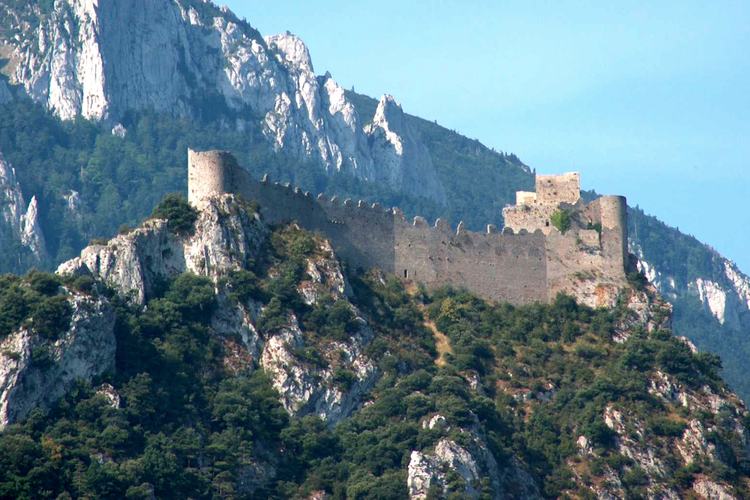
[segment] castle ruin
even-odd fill
[[[330,240],[339,257],[352,268],[375,268],[434,288],[447,285],[466,289],[485,299],[520,304],[551,301],[560,292],[564,292],[591,306],[612,306],[626,280],[627,248],[626,200],[620,196],[603,196],[588,204],[581,199],[579,173],[536,177],[536,192],[517,192],[517,203],[502,210],[506,227],[501,231],[489,224],[485,233],[467,231],[462,222],[454,232],[446,220],[439,219],[432,225],[419,216],[408,222],[399,208],[385,209],[379,205],[312,195],[297,188],[270,182],[267,177],[260,181],[254,180],[229,153],[220,151],[197,152],[190,150],[188,165],[188,197],[191,204],[200,208],[209,196],[226,193],[236,194],[259,202],[263,218],[270,224],[296,222],[305,229],[320,233]]]

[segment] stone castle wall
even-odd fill
[[[264,220],[272,224],[296,221],[304,228],[321,233],[331,241],[338,255],[352,268],[379,268],[400,277],[420,282],[431,288],[447,285],[465,288],[486,299],[521,304],[549,301],[560,290],[576,295],[579,278],[570,278],[582,269],[590,269],[607,280],[611,271],[597,231],[564,235],[558,233],[547,235],[539,228],[533,231],[507,229],[501,232],[489,225],[486,233],[477,233],[464,230],[461,223],[456,231],[439,218],[433,226],[419,216],[408,222],[401,211],[349,200],[329,199],[322,195],[314,196],[287,185],[255,180],[229,155],[215,152],[200,153],[189,152],[189,201],[196,206],[201,206],[202,200],[211,195],[228,192],[242,195],[259,203]],[[607,212],[603,217],[598,209],[591,209],[601,221],[608,220],[615,215]]]

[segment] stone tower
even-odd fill
[[[188,149],[188,202],[194,206],[200,207],[205,199],[212,195],[233,192],[235,172],[239,167],[235,158],[231,153],[224,151],[196,151]]]

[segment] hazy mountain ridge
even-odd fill
[[[377,100],[342,89],[329,75],[316,76],[309,52],[302,41],[289,33],[263,38],[253,27],[210,2],[169,0],[128,2],[74,0],[32,3],[0,0],[0,55],[7,80],[0,77],[0,103],[19,108],[25,94],[67,122],[46,121],[44,148],[65,151],[36,165],[24,161],[31,156],[49,155],[23,141],[16,123],[6,123],[5,157],[23,158],[19,164],[7,161],[1,184],[6,187],[5,224],[0,234],[6,254],[19,255],[0,263],[4,270],[22,271],[32,266],[51,267],[77,253],[89,238],[113,233],[121,223],[138,221],[165,191],[185,189],[181,172],[186,146],[241,148],[238,155],[258,176],[265,170],[297,180],[307,189],[327,190],[400,205],[405,211],[433,218],[448,215],[454,225],[461,219],[474,230],[488,223],[501,224],[501,208],[513,200],[514,192],[532,186],[534,173],[513,155],[500,154],[431,122],[404,113],[390,96]],[[745,396],[749,393],[742,358],[749,350],[745,336],[750,327],[750,280],[736,266],[695,240],[655,221],[631,233],[632,243],[646,273],[675,305],[675,324],[705,349],[722,352],[730,382]],[[142,131],[134,115],[160,110],[165,123],[173,115],[175,128],[186,125],[184,118],[216,124],[209,135],[201,125],[195,125],[189,142],[179,143],[170,135],[164,146],[152,147],[149,135],[162,139],[163,122]],[[263,148],[261,141],[288,158],[272,168],[267,155],[255,163],[255,151]],[[151,164],[148,173],[141,173],[139,196],[134,197],[133,184],[144,164]],[[74,123],[78,115],[96,120],[94,127]],[[666,240],[677,250],[673,259],[664,259]],[[122,121],[126,124],[111,138],[108,130]],[[102,169],[110,156],[126,159]],[[631,221],[648,220],[631,210]],[[91,221],[97,213],[110,221]],[[46,176],[57,183],[48,190]],[[39,169],[32,177],[25,172],[32,168]],[[75,145],[83,136],[86,147]],[[61,230],[62,220],[71,226]],[[12,167],[21,172],[11,177]]]

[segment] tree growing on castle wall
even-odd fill
[[[564,234],[571,226],[572,221],[570,212],[565,209],[559,209],[550,216],[550,221],[554,227]]]

